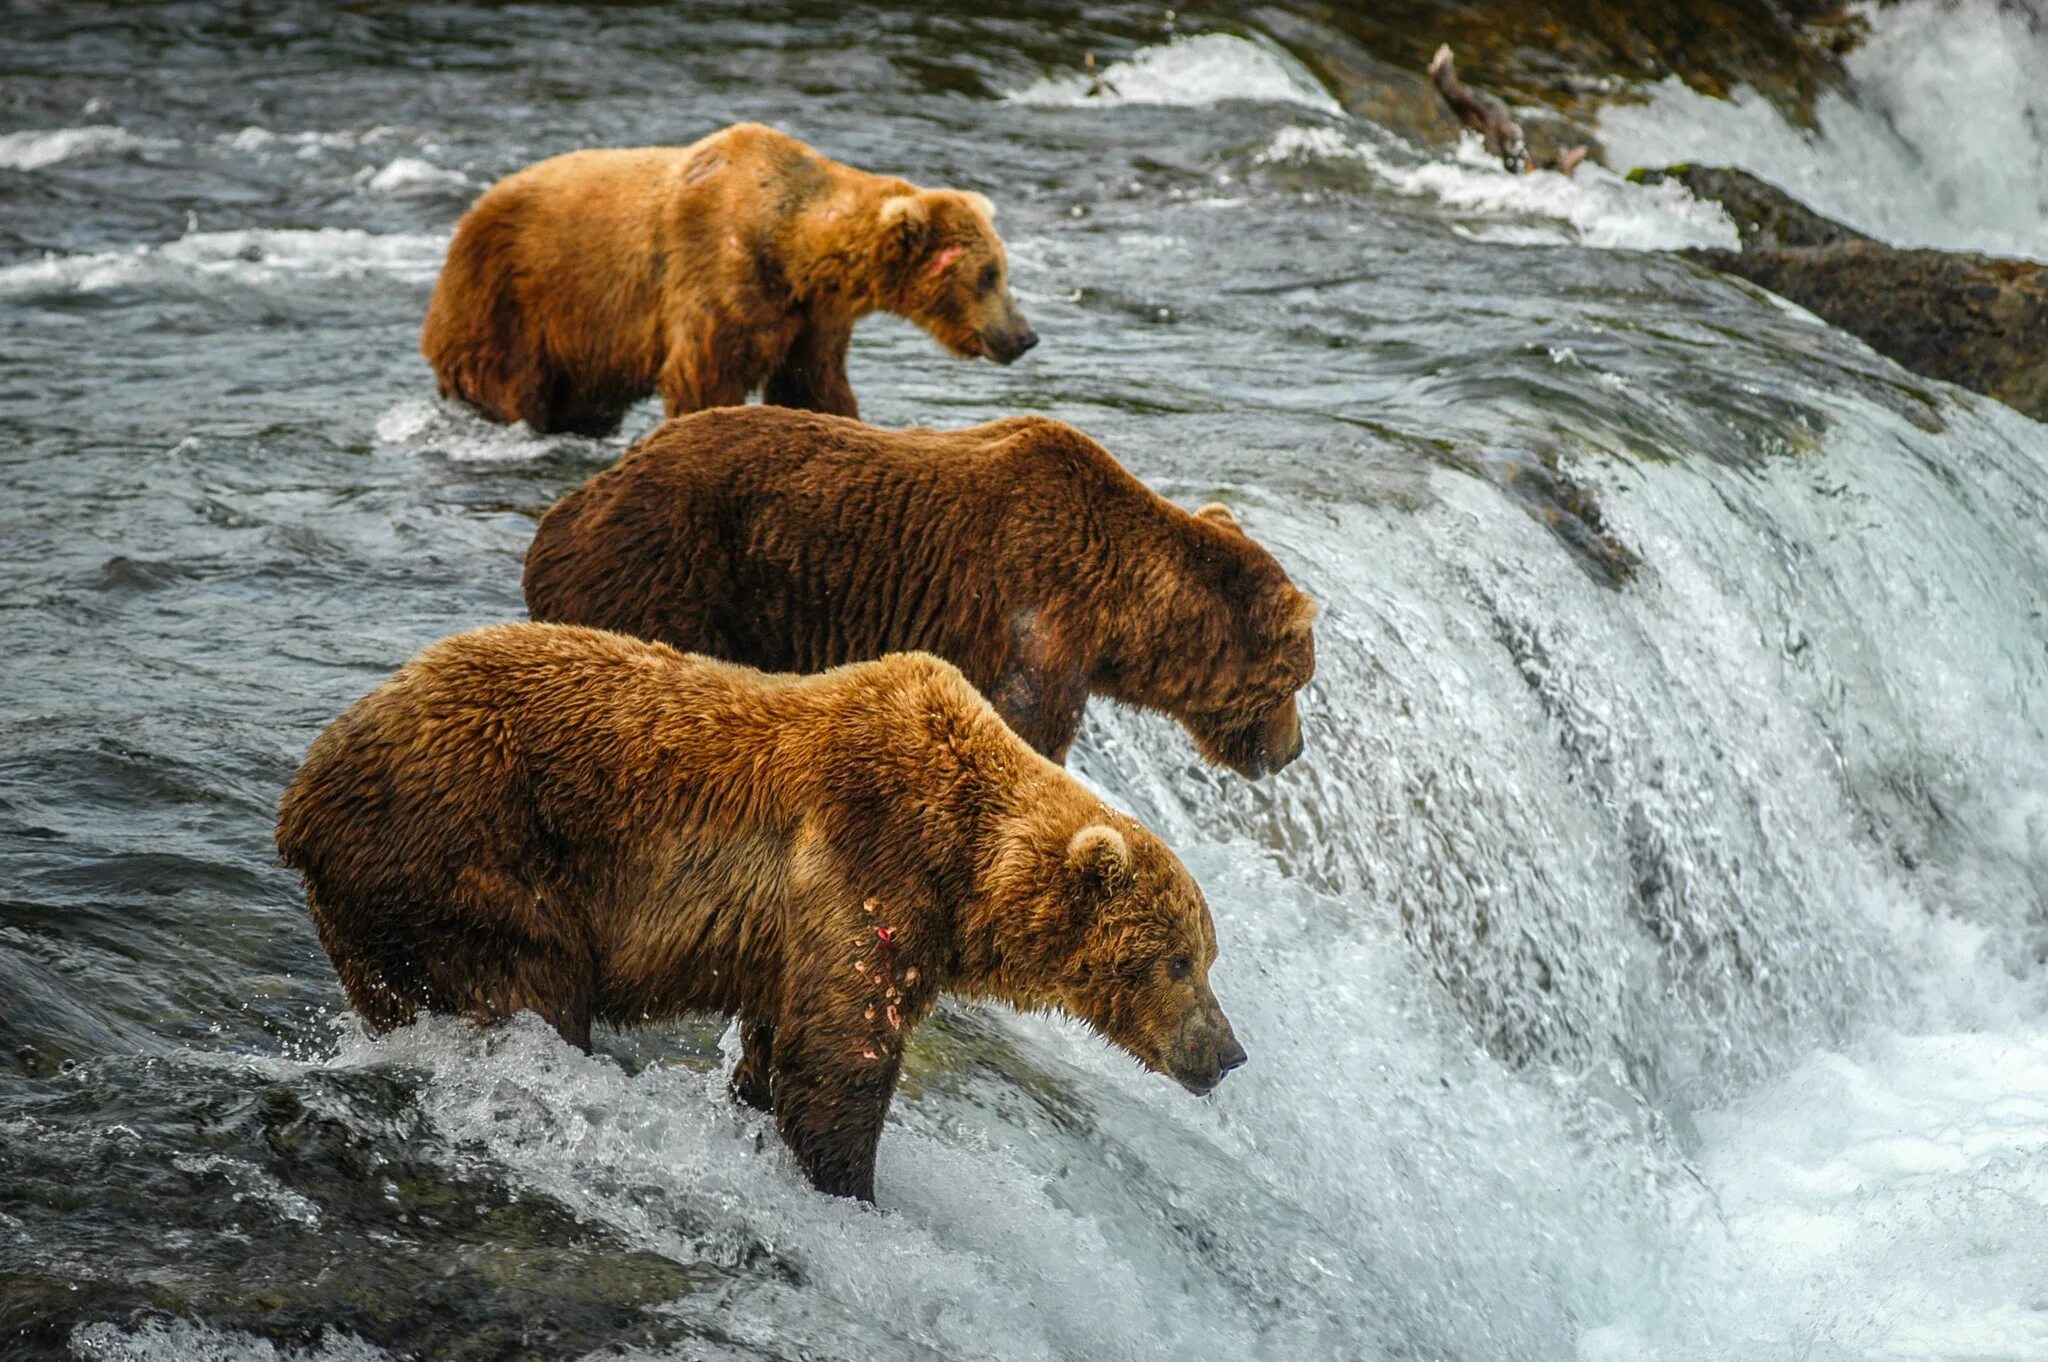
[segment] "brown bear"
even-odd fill
[[[524,420],[539,432],[610,433],[633,402],[658,391],[671,415],[742,402],[757,388],[774,404],[856,415],[857,405],[846,374],[847,349],[855,321],[876,310],[906,316],[958,355],[1012,362],[1038,340],[1008,291],[1006,254],[987,198],[971,192],[923,188],[835,163],[773,128],[742,123],[684,147],[583,150],[516,171],[486,191],[458,224],[427,315],[421,346],[445,395],[461,397],[499,421]]]
[[[511,623],[435,643],[321,733],[281,801],[276,839],[284,860],[301,873],[312,915],[352,1003],[374,1029],[400,1025],[423,1009],[493,1019],[532,1009],[585,1049],[595,1020],[624,1025],[702,1009],[740,1018],[743,1052],[733,1083],[737,1097],[771,1112],[802,1167],[820,1190],[872,1200],[875,1149],[908,1035],[944,993],[1074,1014],[1152,1068],[1204,1093],[1246,1057],[1208,985],[1216,934],[1201,891],[1165,844],[1022,744],[951,664],[907,653],[809,676],[772,675],[592,629]]]
[[[1302,747],[1296,694],[1314,673],[1313,603],[1221,505],[1190,514],[1151,492],[1099,445],[1071,427],[1040,416],[1017,417],[965,429],[887,431],[844,419],[762,406],[708,411],[666,422],[612,467],[560,500],[542,520],[525,562],[525,594],[532,618],[608,628],[774,671],[809,671],[911,648],[951,660],[1035,750],[1063,762],[1091,693],[1166,713],[1183,723],[1205,757],[1254,778],[1288,764]]]

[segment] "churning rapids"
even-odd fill
[[[24,1358],[305,1360],[416,1357],[1435,1359],[2027,1358],[2048,1352],[2048,430],[1987,399],[1912,377],[1803,313],[1654,248],[1734,242],[1720,210],[1601,171],[1507,179],[1472,152],[1433,161],[1350,119],[1276,46],[1136,6],[1003,18],[1000,7],[166,7],[16,6],[0,36],[0,694],[0,1335]],[[1174,843],[1210,893],[1223,948],[1215,980],[1253,1062],[1197,1101],[1065,1022],[955,1006],[920,1034],[882,1148],[877,1209],[816,1196],[763,1123],[723,1098],[731,1041],[710,1023],[605,1035],[587,1058],[536,1026],[424,1025],[372,1042],[354,1024],[269,835],[276,797],[317,729],[423,643],[520,612],[519,565],[536,516],[618,446],[500,429],[436,401],[415,337],[448,230],[474,193],[508,169],[580,145],[686,140],[743,117],[776,123],[848,162],[991,193],[1042,347],[1008,371],[949,360],[902,322],[863,324],[852,375],[872,421],[953,425],[1034,409],[1077,423],[1183,505],[1223,497],[1325,605],[1304,759],[1257,787],[1206,771],[1165,721],[1098,708],[1072,764]],[[1673,94],[1619,116],[1638,143],[1698,141],[1700,111]],[[1877,14],[1879,59],[1915,59],[1884,27],[1926,19],[1927,0]],[[1083,97],[1085,52],[1116,62],[1117,97]],[[1745,147],[1816,145],[1747,113]],[[2010,22],[2011,9],[1944,7],[1954,24]],[[1890,194],[1878,173],[1839,200]]]

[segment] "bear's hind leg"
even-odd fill
[[[373,1033],[382,1033],[410,1023],[420,1011],[434,1007],[433,982],[418,968],[415,951],[393,948],[388,936],[374,930],[360,930],[371,918],[345,899],[338,905],[331,902],[309,876],[305,883],[305,895],[322,946],[332,961],[350,1004]]]
[[[562,433],[600,439],[615,432],[634,401],[646,393],[611,387],[594,388],[558,373],[547,383],[546,396],[538,405],[538,419],[529,416],[528,421],[539,434]]]
[[[772,1109],[771,1077],[773,1070],[775,1047],[775,1032],[772,1024],[741,1019],[742,1054],[732,1079],[732,1092],[735,1099],[764,1113]]]
[[[481,1022],[503,1021],[524,1010],[536,1012],[570,1044],[588,1052],[598,983],[595,958],[574,917],[548,902],[521,877],[503,870],[472,866],[462,874],[447,906],[438,940],[420,942],[420,957],[433,980],[437,1008],[463,1013]]]
[[[590,1052],[595,982],[594,969],[579,969],[563,948],[535,942],[508,949],[508,943],[496,942],[488,960],[479,959],[478,981],[460,1010],[483,1025],[505,1021],[523,1011],[533,1011],[554,1028],[565,1041],[586,1053]]]

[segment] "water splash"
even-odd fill
[[[1349,137],[1335,127],[1284,127],[1254,159],[1263,165],[1355,162],[1399,194],[1434,199],[1471,239],[1502,245],[1577,244],[1599,248],[1645,250],[1738,245],[1736,230],[1718,205],[1700,203],[1678,185],[1635,186],[1596,165],[1585,165],[1571,178],[1548,170],[1522,175],[1506,173],[1474,134],[1464,135],[1450,160],[1426,158],[1364,138]]]
[[[182,290],[202,294],[227,284],[261,288],[315,281],[346,281],[379,275],[409,282],[430,282],[438,273],[448,238],[430,234],[380,234],[359,229],[325,227],[314,229],[245,229],[191,232],[160,245],[69,255],[49,254],[39,259],[0,267],[0,300],[23,301],[137,288]]]
[[[1788,125],[1763,97],[1745,88],[1725,102],[1696,93],[1673,78],[1653,88],[1645,105],[1612,105],[1601,114],[1600,131],[1614,165],[1660,166],[1686,161],[1739,165],[1773,181],[1821,211],[1895,244],[1978,250],[2048,259],[2048,17],[2027,5],[1996,0],[1921,0],[1866,9],[1870,37],[1846,58],[1850,88],[1822,95],[1815,108],[1816,132]]]
[[[1204,106],[1234,100],[1299,104],[1334,116],[1342,108],[1305,67],[1269,40],[1212,33],[1177,39],[1165,45],[1143,48],[1123,60],[1111,63],[1101,72],[1099,89],[1085,72],[1046,77],[1007,97],[1020,104],[1069,107],[1135,105]]]
[[[0,169],[33,171],[68,162],[113,156],[161,144],[137,136],[115,125],[89,125],[63,129],[22,131],[0,135]]]

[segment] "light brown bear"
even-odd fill
[[[709,411],[665,423],[619,462],[561,500],[542,520],[526,559],[525,594],[533,618],[609,628],[773,671],[811,671],[909,648],[932,652],[956,664],[1027,743],[1063,762],[1092,692],[1179,719],[1206,758],[1253,778],[1286,765],[1302,748],[1297,693],[1314,674],[1313,603],[1221,505],[1190,514],[1154,494],[1079,430],[1043,417],[1018,417],[957,431],[887,431],[844,419],[761,406]]]
[[[1172,853],[1141,824],[1109,808],[1017,739],[952,666],[925,654],[901,654],[812,676],[771,675],[595,630],[520,623],[481,629],[432,645],[318,736],[280,805],[276,842],[286,862],[300,871],[319,934],[355,1007],[375,1029],[400,1025],[423,1009],[495,1020],[529,1008],[586,1049],[593,1021],[630,1024],[700,1009],[739,1017],[744,1041],[735,1094],[772,1114],[806,1174],[821,1190],[872,1200],[875,1150],[908,1035],[944,993],[1079,1016],[1149,1067],[1204,1093],[1245,1058],[1208,984],[1216,937],[1202,893]]]
[[[1038,340],[1007,288],[1007,259],[988,200],[977,193],[919,187],[838,164],[773,128],[742,123],[684,147],[578,150],[518,171],[488,189],[458,224],[426,318],[421,347],[445,394],[464,398],[498,421],[524,420],[538,432],[610,433],[633,402],[658,391],[670,415],[743,402],[757,388],[771,404],[857,415],[845,361],[854,323],[869,313],[886,310],[918,323],[955,354],[1013,362]]]

